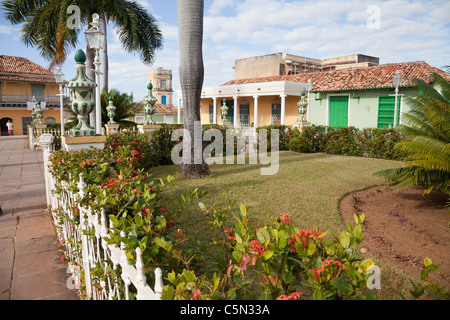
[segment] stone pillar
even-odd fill
[[[51,154],[53,150],[53,141],[54,139],[52,134],[42,134],[39,138],[39,143],[43,152],[44,175],[46,195],[47,205],[51,205],[51,196],[50,173],[48,167],[49,161],[49,157]]]
[[[217,98],[215,97],[211,98],[213,99],[213,124],[217,124]]]
[[[253,96],[254,100],[254,128],[256,129],[258,126],[258,100],[259,96]]]
[[[285,124],[285,100],[286,96],[287,95],[284,94],[280,95],[281,99],[281,120],[280,124],[283,125]]]
[[[234,120],[233,127],[236,128],[238,127],[238,111],[237,113],[238,107],[238,97],[236,96],[233,97],[234,101],[234,112],[233,117],[234,115]]]

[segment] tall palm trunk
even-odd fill
[[[104,89],[108,90],[108,75],[109,65],[108,67],[107,41],[105,41],[105,47],[104,49],[100,51],[100,58],[101,66],[100,64],[101,72],[101,81],[100,92],[103,92]],[[104,33],[105,33],[105,37],[107,37],[107,25],[106,16],[104,12],[101,17],[101,28]]]
[[[178,171],[184,176],[192,178],[200,178],[209,174],[209,169],[202,155],[202,145],[201,128],[198,130],[200,122],[200,99],[204,76],[204,69],[202,53],[204,0],[177,0],[180,54],[180,63],[179,70],[184,111],[184,129],[189,132],[189,136],[185,135],[183,139],[190,137],[190,151],[185,149],[186,143],[183,144],[183,160]],[[194,135],[194,125],[199,132]]]

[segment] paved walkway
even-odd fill
[[[70,274],[66,273],[67,268],[65,263],[61,261],[62,254],[58,250],[58,242],[51,214],[47,207],[44,180],[42,151],[27,149],[27,136],[0,137],[0,205],[2,209],[0,216],[0,300],[78,300],[75,290],[68,289],[66,284]]]

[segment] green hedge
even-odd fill
[[[269,152],[272,143],[270,134],[272,129],[278,129],[279,150],[288,150],[307,153],[316,152],[323,152],[331,154],[339,154],[351,156],[359,156],[398,160],[404,158],[405,153],[394,148],[397,142],[405,141],[406,137],[392,129],[380,129],[376,128],[358,129],[354,127],[334,127],[313,125],[303,128],[302,133],[298,128],[282,125],[271,125],[258,128],[257,131],[259,133],[261,129],[268,129],[267,139],[262,139],[261,143],[266,144]],[[259,148],[262,146],[258,143]]]

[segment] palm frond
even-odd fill
[[[426,188],[438,187],[450,195],[450,83],[438,74],[433,74],[433,84],[428,84],[420,80],[415,81],[416,86],[420,90],[418,94],[411,95],[406,98],[411,106],[411,111],[403,115],[404,124],[395,128],[406,135],[408,141],[396,143],[395,148],[406,151],[405,167],[380,171],[374,174],[378,176],[385,177],[390,184],[399,188],[414,186],[420,186]]]

